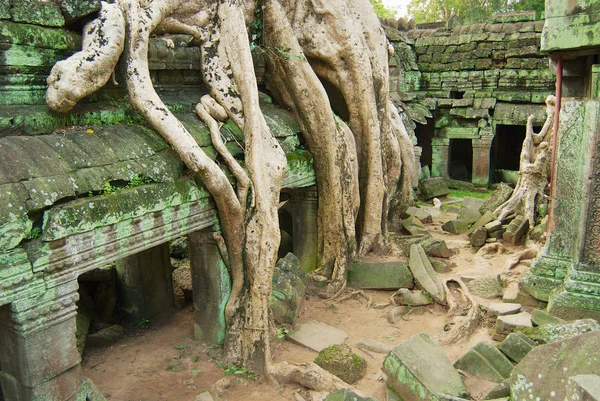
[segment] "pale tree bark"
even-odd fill
[[[549,181],[550,165],[550,154],[549,143],[552,137],[555,108],[555,97],[551,95],[546,100],[546,111],[547,117],[544,125],[539,133],[535,133],[533,127],[533,116],[529,116],[526,128],[526,136],[523,142],[520,158],[520,163],[517,182],[510,198],[496,209],[494,213],[498,219],[502,221],[511,214],[522,215],[528,220],[530,229],[535,226],[535,217],[536,205],[544,199]]]
[[[49,78],[48,105],[58,111],[67,112],[81,99],[104,85],[120,59],[126,71],[125,78],[132,105],[173,148],[191,171],[197,175],[214,198],[222,227],[222,240],[218,243],[232,272],[232,293],[225,310],[227,329],[225,348],[228,361],[268,375],[270,358],[269,343],[269,301],[272,279],[280,237],[277,207],[286,164],[285,155],[270,131],[260,107],[247,29],[253,18],[256,2],[248,0],[118,0],[113,4],[103,3],[102,14],[84,30],[84,49],[67,60],[56,64]],[[387,214],[390,201],[397,191],[406,197],[412,184],[414,156],[411,143],[398,112],[388,99],[387,42],[368,0],[323,0],[293,1],[265,0],[264,19],[265,52],[273,73],[270,84],[276,98],[294,111],[315,163],[319,201],[319,274],[329,280],[326,296],[337,292],[345,286],[347,264],[357,255],[364,255],[385,237]],[[197,116],[208,125],[213,144],[221,160],[235,178],[235,186],[231,184],[220,166],[206,155],[183,125],[166,107],[153,87],[148,66],[149,35],[160,33],[190,33],[199,44],[202,56],[202,76],[211,93],[202,97],[195,109]],[[219,132],[220,124],[230,118],[244,134],[244,168],[228,151]],[[325,90],[319,79],[327,80],[341,92],[351,114],[347,124],[334,116]]]

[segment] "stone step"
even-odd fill
[[[458,360],[455,362],[454,367],[470,374],[475,377],[498,383],[510,377],[513,366],[509,359],[495,347],[493,343],[489,341],[482,341],[476,345]]]

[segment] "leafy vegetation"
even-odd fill
[[[374,10],[377,16],[381,18],[396,18],[396,11],[388,8],[384,5],[382,0],[370,0]]]

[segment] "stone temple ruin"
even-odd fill
[[[52,1],[0,0],[0,400],[94,400],[94,385],[82,377],[76,335],[80,280],[116,262],[116,290],[127,318],[135,322],[169,312],[174,305],[168,242],[187,235],[192,271],[195,338],[208,343],[222,343],[224,332],[223,308],[229,296],[230,280],[213,235],[220,227],[210,194],[184,170],[183,163],[162,139],[133,115],[117,78],[66,115],[52,114],[45,105],[46,78],[53,65],[79,49],[81,37],[63,26],[97,10],[91,1],[89,10],[60,8]],[[384,27],[396,53],[390,60],[392,98],[415,122],[417,156],[423,168],[422,178],[443,177],[450,186],[481,186],[514,180],[528,116],[533,114],[536,127],[545,123],[545,96],[555,92],[556,67],[564,96],[560,115],[550,234],[542,252],[521,285],[537,299],[548,302],[548,312],[562,318],[600,318],[600,253],[599,244],[600,122],[600,40],[599,27],[600,2],[590,0],[580,7],[567,0],[547,0],[545,20],[536,20],[532,13],[498,16],[490,23],[398,31],[391,27]],[[283,194],[287,201],[280,223],[291,237],[290,249],[297,256],[304,271],[315,269],[317,202],[311,155],[303,149],[300,129],[288,112],[273,105],[265,94],[262,104],[268,123],[287,155],[288,167]],[[171,47],[162,39],[152,40],[149,57],[154,82],[163,98],[208,153],[214,154],[207,128],[189,111],[202,83],[193,72],[200,66],[199,51],[183,34]],[[242,155],[242,134],[232,123],[221,129],[234,156]],[[259,85],[264,78],[264,62],[258,56],[255,61]],[[412,339],[429,347],[427,338]],[[343,104],[334,110],[343,117]]]

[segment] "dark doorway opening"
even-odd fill
[[[420,160],[422,167],[428,166],[431,170],[432,162],[432,140],[434,136],[435,129],[433,119],[427,119],[427,124],[425,125],[418,124],[415,130],[415,134],[417,139],[417,145],[422,148],[422,152]]]
[[[526,127],[518,125],[497,125],[495,135],[492,144],[490,158],[490,171],[493,172],[491,179],[492,182],[501,182],[514,183],[516,177],[516,173],[519,169],[521,151],[526,132]],[[540,128],[534,127],[534,131],[538,132]]]
[[[331,107],[334,113],[342,119],[343,121],[348,122],[349,120],[349,111],[347,105],[343,96],[341,92],[332,84],[326,80],[322,79],[321,82],[328,96]]]
[[[292,214],[283,208],[279,208],[279,221],[281,238],[278,253],[278,258],[283,258],[289,253],[293,253],[293,219]]]
[[[472,145],[472,139],[450,139],[449,162],[449,168],[448,173],[450,178],[463,181],[471,181],[472,177],[473,154]]]

